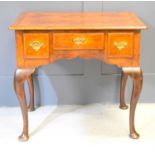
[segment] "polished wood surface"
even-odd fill
[[[85,50],[85,49],[90,50],[94,49],[97,50],[103,50],[104,48],[104,33],[81,33],[64,33],[58,32],[60,33],[53,33],[53,50],[80,50],[78,49]]]
[[[34,69],[18,69],[15,71],[14,82],[14,88],[18,99],[20,103],[21,108],[23,117],[23,129],[22,133],[19,137],[20,142],[21,141],[25,141],[28,140],[29,136],[28,131],[28,111],[26,99],[24,87],[24,84],[25,80],[29,79],[29,76],[36,70]],[[31,93],[30,96],[32,95]],[[31,103],[32,105],[32,102]]]
[[[30,111],[34,111],[34,92],[32,75],[35,69],[34,68],[51,63],[59,59],[72,59],[78,57],[86,59],[94,58],[102,61],[108,64],[112,64],[122,68],[121,86],[120,93],[120,109],[127,109],[127,106],[125,102],[125,90],[127,78],[129,75],[133,81],[133,88],[130,106],[130,137],[136,139],[140,136],[136,131],[134,125],[134,121],[135,111],[139,96],[141,91],[143,78],[141,69],[140,68],[140,34],[141,30],[147,28],[145,24],[137,17],[132,13],[37,13],[29,12],[21,15],[14,24],[9,27],[15,30],[16,38],[16,58],[17,68],[14,80],[15,89],[21,108],[23,116],[23,130],[19,139],[22,141],[26,141],[29,137],[28,128],[28,110],[24,88],[24,81],[27,80],[28,82],[30,94],[30,103],[29,105]]]
[[[134,55],[134,34],[135,33],[131,32],[126,33],[128,32],[121,33],[123,32],[119,32],[115,33],[108,33],[108,57],[112,57],[121,58],[119,57],[126,58],[132,58]]]
[[[31,73],[27,78],[27,80],[29,88],[30,96],[29,94],[30,98],[30,102],[28,107],[29,109],[29,111],[34,111],[34,87],[33,80],[33,76]]]
[[[133,30],[132,32],[128,30],[124,31],[115,31],[117,30],[109,31],[77,31],[53,31],[46,31],[48,30],[40,31],[33,30],[31,31],[16,31],[16,47],[17,55],[16,53],[17,65],[18,68],[35,68],[41,65],[45,65],[51,62],[51,63],[59,59],[65,58],[66,59],[72,59],[78,57],[90,59],[88,58],[95,58],[100,60],[108,64],[113,64],[119,67],[136,67],[140,66],[140,31]]]
[[[71,12],[65,13],[66,12],[61,13],[37,12],[27,12],[25,13],[24,13],[17,19],[15,23],[13,23],[10,27],[10,29],[19,30],[63,30],[85,30],[83,29],[90,30],[103,30],[107,29],[108,30],[115,29],[124,30],[129,29],[133,30],[138,29],[145,29],[146,25],[142,22],[135,15],[135,14],[128,12],[103,12],[99,13],[95,12],[93,13],[89,12],[85,13],[78,12],[70,13]]]
[[[49,34],[44,32],[45,33],[33,33],[29,32],[31,33],[24,33],[23,36],[24,42],[23,40],[24,44],[24,57],[27,58],[49,58]]]
[[[141,69],[139,68],[131,69],[133,68],[123,68],[122,71],[123,69],[123,74],[125,74],[125,76],[130,76],[133,82],[133,86],[131,99],[130,104],[130,117],[129,121],[130,125],[130,137],[134,139],[135,139],[139,138],[139,134],[136,132],[135,128],[134,119],[136,106],[140,95],[142,89],[143,79],[143,74]]]
[[[125,90],[128,77],[128,74],[127,73],[122,71],[121,76],[121,83],[120,87],[121,85],[120,90],[120,108],[123,109],[127,109],[128,107],[125,100]]]

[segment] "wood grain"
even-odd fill
[[[18,69],[15,71],[14,80],[14,87],[17,97],[19,101],[22,112],[23,120],[23,130],[20,136],[19,135],[19,140],[22,141],[27,141],[29,137],[28,128],[28,110],[26,100],[26,96],[24,87],[24,83],[27,78],[29,78],[29,76],[36,70],[34,69]]]
[[[74,50],[79,49],[83,50],[87,49],[92,50],[92,49],[99,50],[97,49],[103,50],[104,48],[104,33],[85,33],[87,32],[75,33],[76,32],[72,33],[66,32],[67,33],[62,32],[64,33],[53,33],[53,49],[56,50]],[[83,41],[78,43],[78,38],[80,41],[80,39]],[[77,39],[77,43],[76,41]]]
[[[32,31],[16,31],[16,36],[17,66],[19,68],[23,68],[27,67],[29,68],[33,68],[37,67],[41,65],[45,65],[51,62],[51,63],[59,59],[65,58],[66,59],[72,59],[78,57],[87,59],[92,58],[98,59],[108,64],[113,64],[119,67],[125,67],[129,66],[132,67],[136,67],[140,66],[140,31],[124,31],[120,30],[106,31],[100,31],[102,30],[97,31],[91,30],[93,31],[74,31],[46,31],[34,30]],[[30,43],[37,40],[44,43],[45,47],[36,52],[29,45]],[[115,48],[113,44],[116,40],[117,42],[126,41],[129,45],[124,49],[120,51]],[[75,45],[72,41],[72,39],[78,37],[84,36],[87,42],[81,45]],[[56,34],[55,38],[53,38],[54,34]],[[68,35],[71,34],[71,36]],[[26,33],[26,38],[25,36]]]
[[[8,28],[15,30],[100,30],[109,30],[114,29],[121,30],[146,29],[147,27],[139,18],[132,13],[130,12],[101,12],[96,13],[98,12],[89,13],[91,12],[83,13],[78,12],[72,13],[67,12],[59,13],[39,12],[26,12],[20,15],[19,18]]]
[[[132,94],[130,104],[130,116],[129,121],[130,125],[129,129],[130,127],[130,137],[134,139],[138,139],[139,138],[139,134],[137,132],[135,128],[135,112],[139,97],[142,89],[143,81],[143,73],[141,69],[142,68],[136,67],[138,68],[133,68],[127,67],[129,68],[122,68],[122,72],[126,75],[124,76],[128,76],[132,79],[133,83]],[[123,89],[122,91],[124,91]]]
[[[29,139],[28,126],[28,120],[27,107],[23,81],[28,80],[29,84],[30,98],[30,109],[34,111],[34,102],[33,82],[31,76],[35,69],[34,68],[51,63],[59,59],[72,59],[78,57],[86,59],[98,59],[108,64],[118,65],[116,66],[123,68],[121,85],[120,106],[122,108],[127,108],[124,97],[127,78],[129,75],[133,80],[133,91],[131,99],[130,114],[130,136],[133,138],[138,138],[139,136],[134,127],[134,118],[136,105],[141,91],[143,78],[141,69],[140,68],[140,31],[148,27],[137,17],[132,13],[113,13],[43,13],[27,12],[22,14],[10,28],[15,30],[16,34],[16,55],[17,69],[15,73],[14,84],[16,93],[20,103],[23,116],[23,130],[19,140],[25,141]]]
[[[134,53],[133,52],[134,44],[133,40],[134,42],[134,33],[132,32],[120,32],[114,33],[114,32],[112,33],[108,33],[108,57],[114,57],[119,58],[121,57],[126,58],[124,57],[128,58],[132,58]],[[127,43],[123,46],[125,47],[121,46],[118,45],[122,43]]]
[[[23,34],[24,44],[24,57],[27,58],[40,58],[44,59],[49,58],[49,34],[45,32],[41,33],[42,32],[38,33],[25,33]],[[39,48],[38,50],[32,49],[34,48],[30,45],[37,42],[41,44],[40,50]]]

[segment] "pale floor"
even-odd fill
[[[136,127],[141,136],[139,140],[133,140],[128,137],[128,120],[129,110],[120,110],[117,105],[108,104],[102,103],[96,103],[83,106],[74,105],[54,106],[44,106],[39,108],[34,112],[29,113],[30,127],[30,138],[28,142],[19,142],[16,137],[20,134],[22,127],[22,121],[21,112],[19,107],[14,107],[10,108],[6,107],[0,107],[0,155],[28,155],[32,154],[39,155],[41,154],[46,155],[92,155],[117,154],[122,155],[133,154],[146,154],[148,155],[155,154],[155,104],[145,104],[139,103],[136,112]]]

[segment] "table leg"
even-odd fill
[[[27,78],[28,86],[29,86],[30,100],[29,107],[28,105],[29,111],[34,111],[35,110],[34,107],[34,89],[33,80],[33,76],[31,73]]]
[[[130,104],[130,117],[129,121],[130,129],[130,137],[134,139],[138,139],[139,138],[139,134],[136,132],[135,127],[134,119],[136,106],[142,89],[143,80],[143,76],[142,71],[139,67],[134,67],[136,68],[123,68],[123,72],[128,75],[130,76],[133,81],[133,86],[131,99]]]
[[[126,83],[128,78],[128,74],[122,71],[121,76],[121,81],[120,94],[120,108],[123,109],[123,110],[128,108],[127,104],[126,106],[125,97],[125,93]]]
[[[17,97],[19,101],[22,112],[23,118],[23,129],[22,133],[19,137],[20,142],[21,141],[25,141],[28,140],[29,136],[28,131],[28,110],[26,100],[24,85],[25,80],[27,80],[30,75],[36,70],[34,69],[18,69],[15,71],[14,80],[14,87]]]

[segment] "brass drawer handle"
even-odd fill
[[[83,43],[87,40],[85,38],[75,37],[77,38],[73,38],[73,42],[77,45],[85,44]]]
[[[127,42],[123,41],[121,42],[114,42],[114,46],[116,46],[119,51],[120,49],[120,51],[125,48],[128,44]]]
[[[38,41],[33,41],[33,42],[29,44],[32,48],[33,50],[37,52],[37,51],[41,50],[40,49],[44,44],[42,42]]]

